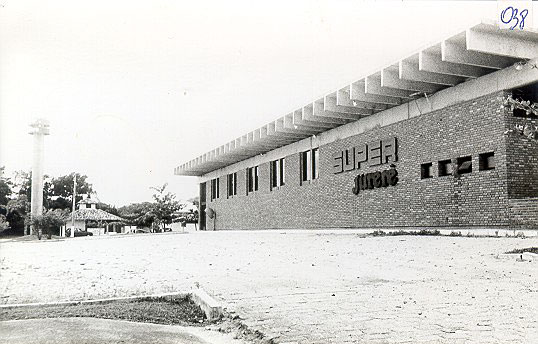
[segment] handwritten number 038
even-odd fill
[[[509,29],[512,30],[519,25],[519,27],[522,31],[524,28],[524,21],[528,14],[528,10],[526,9],[525,9],[520,12],[519,11],[520,18],[518,18],[518,9],[511,6],[509,6],[501,12],[501,19],[502,23],[507,24],[509,24],[512,20],[516,21],[514,25]]]

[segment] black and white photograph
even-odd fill
[[[259,1],[109,0],[0,0],[0,342],[7,344],[133,343],[190,344],[538,344],[538,1],[292,0]]]

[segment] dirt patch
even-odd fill
[[[191,326],[203,326],[206,319],[205,315],[200,308],[191,301],[189,297],[185,296],[162,297],[130,300],[123,300],[99,303],[87,303],[63,305],[32,306],[24,307],[4,308],[0,309],[0,321],[11,320],[47,318],[74,317],[90,317],[152,323],[159,324]]]
[[[520,254],[528,252],[531,253],[538,254],[538,247],[530,247],[528,248],[516,249],[506,252],[506,254]]]
[[[273,338],[266,337],[263,333],[258,330],[252,329],[250,327],[243,323],[242,319],[238,315],[227,313],[225,315],[221,322],[206,328],[208,329],[220,332],[226,334],[232,334],[234,339],[238,339],[249,343],[258,344],[276,344],[275,339]]]

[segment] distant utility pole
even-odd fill
[[[31,217],[35,216],[42,215],[43,211],[43,201],[44,175],[43,171],[44,159],[44,136],[50,134],[49,124],[47,120],[43,119],[39,119],[30,125],[32,128],[29,133],[34,136],[33,158],[32,173],[31,211]]]
[[[73,190],[72,209],[72,220],[71,218],[72,224],[70,236],[73,237],[74,237],[75,233],[75,218],[76,200],[76,173],[74,173],[74,183]]]

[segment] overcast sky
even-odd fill
[[[53,177],[76,171],[87,175],[101,201],[119,206],[150,199],[152,192],[149,188],[167,182],[181,200],[197,195],[196,178],[173,176],[173,168],[180,164],[261,126],[325,94],[360,78],[374,69],[395,61],[429,43],[433,43],[482,19],[494,19],[497,7],[496,1],[465,2],[433,1],[268,1],[49,1],[0,0],[0,166],[6,166],[8,175],[15,170],[31,170],[32,142],[28,126],[35,118],[47,118],[51,125],[51,135],[46,137],[45,173]]]

